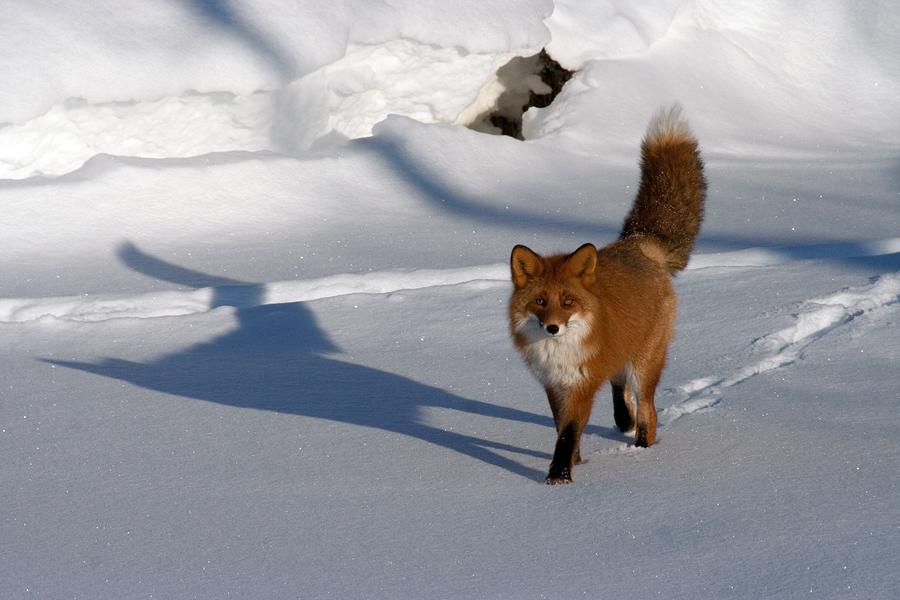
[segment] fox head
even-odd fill
[[[597,298],[589,291],[596,278],[597,250],[592,244],[585,244],[573,253],[568,255],[559,254],[548,257],[542,257],[524,246],[518,245],[513,249],[511,257],[511,272],[514,289],[510,304],[510,321],[513,334],[522,342],[537,341],[531,338],[555,338],[563,336],[575,325],[583,336]]]

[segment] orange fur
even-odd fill
[[[706,186],[697,142],[676,107],[659,113],[652,121],[642,146],[641,186],[618,240],[599,250],[587,243],[571,254],[556,254],[545,258],[520,245],[512,249],[511,270],[514,289],[509,306],[510,326],[514,344],[535,377],[544,385],[559,436],[546,483],[569,483],[573,466],[580,462],[580,436],[588,421],[596,392],[608,380],[612,384],[615,422],[623,432],[635,428],[635,446],[647,447],[655,443],[657,418],[653,395],[665,363],[676,320],[676,295],[670,278],[686,265],[702,220]]]

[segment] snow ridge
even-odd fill
[[[385,294],[403,290],[465,284],[485,286],[504,285],[509,281],[508,267],[504,262],[495,264],[447,269],[392,270],[361,274],[341,274],[309,280],[288,281],[246,286],[224,286],[156,292],[130,297],[102,295],[28,299],[0,299],[0,322],[22,322],[48,318],[84,322],[101,321],[116,318],[146,318],[184,315],[207,311],[223,305],[246,307],[268,304],[300,302],[351,294]],[[694,256],[687,269],[722,268],[744,268],[768,266],[806,259],[835,257],[874,256],[900,252],[900,237],[856,243],[845,243],[775,249],[769,248],[752,248],[738,251]],[[802,323],[798,324],[797,339],[807,339],[806,329],[822,331],[821,323],[827,321],[838,325],[848,318],[844,310],[825,300],[816,302],[828,304],[819,316],[800,316]],[[884,284],[886,290],[876,293],[876,298],[863,301],[886,303],[893,292],[890,284]],[[780,332],[764,343],[774,344],[778,336],[790,336],[785,332]],[[254,294],[240,293],[248,287],[254,288]],[[786,342],[781,350],[788,347],[797,342]]]
[[[464,284],[480,287],[505,284],[508,278],[506,265],[493,265],[439,270],[425,269],[410,271],[387,271],[365,274],[343,274],[308,280],[279,282],[259,285],[205,287],[196,290],[155,292],[129,297],[118,297],[105,295],[31,299],[0,299],[0,322],[22,322],[46,319],[83,322],[93,322],[119,318],[147,318],[184,315],[208,311],[220,306],[234,306],[244,308],[263,305],[306,301],[351,294],[384,294],[404,290]]]

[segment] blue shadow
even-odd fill
[[[283,82],[288,82],[297,78],[300,74],[300,70],[291,55],[241,16],[228,0],[184,0],[186,5],[205,20],[240,39],[258,54],[280,74]]]
[[[552,455],[426,425],[425,414],[427,408],[447,409],[547,427],[547,444],[555,439],[552,417],[469,399],[380,370],[336,360],[322,354],[338,350],[317,323],[313,314],[303,303],[261,305],[264,287],[206,275],[151,257],[129,243],[119,249],[120,260],[137,271],[183,285],[214,287],[214,306],[235,306],[239,328],[216,339],[147,363],[108,358],[97,363],[49,360],[45,362],[128,382],[147,389],[218,404],[328,420],[398,433],[441,446],[536,481],[543,481],[544,473],[496,452],[519,454],[550,460]],[[620,440],[619,431],[593,426],[591,433]]]

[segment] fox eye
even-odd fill
[[[535,301],[536,304],[540,306],[544,306],[546,305],[546,301],[542,298],[537,298]]]
[[[573,299],[565,299],[563,303],[564,306],[570,306],[574,303]]]

